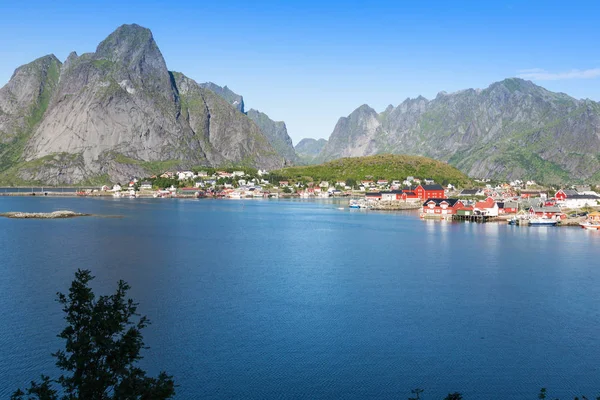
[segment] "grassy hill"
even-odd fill
[[[403,180],[408,176],[425,179],[434,179],[436,183],[445,184],[449,183],[462,187],[468,186],[472,183],[468,177],[457,169],[443,162],[420,156],[396,155],[387,154],[380,155],[350,158],[343,158],[317,165],[291,167],[273,171],[272,175],[280,177],[284,179],[297,180],[309,178],[316,181],[325,180],[329,181],[353,179],[357,181],[367,179]]]

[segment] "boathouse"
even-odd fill
[[[440,216],[438,217],[450,216],[456,213],[460,209],[464,208],[464,204],[460,200],[456,199],[436,198],[431,198],[426,200],[423,204],[422,209],[422,213],[421,217],[431,217]]]

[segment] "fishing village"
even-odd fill
[[[116,198],[200,198],[245,199],[286,198],[313,199],[348,198],[347,209],[387,211],[416,210],[421,219],[448,220],[484,223],[489,222],[498,222],[516,225],[547,226],[578,226],[591,230],[600,230],[600,195],[587,184],[556,189],[540,186],[536,182],[516,180],[492,185],[488,180],[475,180],[476,188],[459,188],[450,183],[443,186],[432,179],[409,176],[402,180],[368,179],[359,181],[338,179],[333,181],[280,180],[263,170],[237,170],[209,171],[201,170],[166,172],[143,179],[133,178],[125,184],[104,185],[100,187],[0,187],[0,196],[108,196]]]

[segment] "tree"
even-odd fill
[[[414,397],[412,397],[407,400],[420,400],[420,394],[425,390],[418,388],[411,390],[411,393],[417,395]]]
[[[58,400],[57,392],[51,387],[51,383],[58,383],[62,388],[62,400],[94,400],[165,399],[170,398],[175,394],[173,377],[161,371],[157,378],[148,377],[144,371],[135,365],[141,358],[140,351],[145,347],[141,332],[149,323],[148,319],[136,313],[138,304],[125,297],[131,286],[120,280],[115,294],[96,298],[88,283],[94,279],[89,270],[78,270],[67,295],[58,292],[58,302],[62,305],[67,325],[58,336],[65,340],[65,349],[52,354],[57,359],[56,365],[66,373],[55,380],[43,375],[41,383],[32,382],[27,392],[29,400]],[[25,393],[19,389],[12,395],[11,400],[25,400]]]

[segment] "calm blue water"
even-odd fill
[[[0,198],[0,212],[69,210],[125,217],[57,220],[0,220],[0,398],[8,398],[12,391],[42,373],[54,373],[51,353],[62,345],[55,335],[64,327],[59,305],[54,301],[56,291],[66,291],[76,268],[90,268],[97,277],[93,285],[99,293],[110,293],[119,278],[132,284],[131,296],[141,303],[140,310],[154,322],[144,333],[149,349],[142,364],[154,375],[162,368],[176,377],[179,399],[210,398],[408,398],[413,387],[425,388],[425,399],[442,399],[449,391],[461,391],[467,399],[535,399],[540,387],[548,387],[554,397],[600,394],[600,233],[577,229],[420,221],[414,213],[392,214],[340,210],[332,203],[251,200],[245,201],[209,200],[54,198]]]

